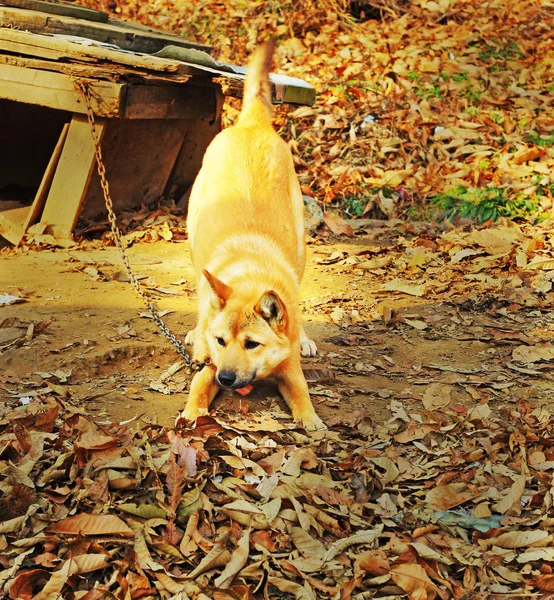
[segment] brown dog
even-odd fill
[[[298,290],[305,266],[305,249],[302,196],[289,148],[272,127],[271,93],[269,79],[274,43],[265,43],[255,52],[251,59],[245,84],[243,107],[237,124],[219,133],[207,149],[202,166],[191,192],[187,224],[191,255],[196,273],[198,293],[198,325],[186,338],[186,343],[194,343],[194,361],[211,362],[194,376],[188,401],[182,416],[191,420],[206,411],[220,388],[241,389],[256,380],[271,376],[277,380],[279,390],[291,409],[293,418],[311,430],[325,427],[313,407],[300,363],[300,354],[314,356],[316,345],[307,338],[301,325],[298,312]]]

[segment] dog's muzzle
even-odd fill
[[[251,377],[247,379],[242,379],[237,377],[237,375],[234,371],[226,370],[222,370],[217,373],[216,378],[217,382],[221,387],[229,389],[238,389],[250,384],[254,377]]]

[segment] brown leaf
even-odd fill
[[[121,535],[125,537],[134,537],[134,532],[120,518],[114,515],[105,515],[80,513],[73,516],[68,517],[50,525],[47,529],[48,532],[70,535],[82,534],[83,535]]]
[[[434,510],[446,510],[464,503],[480,493],[476,491],[472,492],[465,483],[453,483],[442,486],[440,486],[430,490],[427,494],[425,500]]]
[[[11,599],[31,600],[34,596],[33,591],[40,582],[45,582],[50,578],[51,574],[50,572],[44,569],[33,569],[21,573],[15,577],[10,584],[8,592]]]
[[[381,550],[370,550],[365,552],[364,552],[356,557],[355,566],[355,572],[365,571],[375,576],[383,575],[387,573],[391,570],[388,558],[385,552]]]
[[[426,389],[422,400],[426,409],[432,411],[449,405],[452,399],[452,386],[447,384],[437,383],[432,383]]]
[[[328,211],[324,211],[324,219],[325,223],[329,228],[335,235],[346,235],[350,237],[354,237],[354,231],[352,227],[347,223],[341,217],[335,213]]]
[[[235,548],[231,554],[230,558],[224,570],[218,578],[214,580],[214,583],[218,588],[225,589],[230,587],[235,576],[244,566],[248,560],[249,550],[250,530],[245,530]]]
[[[400,564],[393,567],[391,571],[391,577],[393,581],[407,593],[410,600],[426,600],[435,596],[428,593],[435,591],[435,586],[428,576],[424,568],[418,564]]]

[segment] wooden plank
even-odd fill
[[[108,14],[104,12],[66,2],[55,1],[31,0],[3,0],[3,5],[38,11],[42,11],[48,13],[84,19],[94,21],[107,22],[109,18]]]
[[[146,120],[111,120],[107,123],[102,144],[102,151],[108,180],[116,214],[157,200],[161,197],[175,162],[187,130],[193,122],[189,120],[165,120],[150,119]],[[82,218],[91,218],[106,213],[104,199],[98,175],[95,170],[91,180],[81,214]]]
[[[26,219],[23,225],[23,233],[25,233],[30,226],[37,222],[40,214],[45,204],[53,179],[56,170],[62,153],[69,129],[70,124],[66,123],[61,132],[38,189]]]
[[[167,45],[172,45],[209,51],[209,47],[192,42],[180,36],[172,34],[159,32],[150,28],[146,29],[113,20],[106,23],[95,22],[69,17],[54,15],[39,11],[34,11],[4,6],[0,6],[0,27],[13,27],[27,30],[37,33],[44,33],[72,35],[93,39],[105,43],[114,44],[126,50],[131,50],[136,52],[153,53],[160,51]]]
[[[48,225],[49,232],[59,239],[66,239],[70,238],[75,225],[95,167],[94,145],[91,134],[90,126],[86,117],[81,115],[74,115],[70,124],[67,136],[47,198],[41,219],[41,223]],[[104,134],[106,121],[98,118],[96,124],[98,134],[101,140]]]
[[[183,85],[161,86],[134,85],[128,86],[123,116],[130,119],[142,119],[146,118],[165,119],[198,119],[206,117],[214,118],[216,113],[216,92],[214,88],[197,86],[189,84]]]
[[[188,196],[185,192],[189,191],[200,169],[205,152],[212,140],[221,130],[221,114],[218,110],[216,118],[211,120],[205,119],[193,121],[187,133],[172,173],[169,187],[166,191],[166,196],[171,192],[178,205],[186,211],[188,203]]]
[[[26,103],[30,103],[66,111],[82,113],[86,112],[82,95],[76,88],[74,78],[65,74],[58,73],[5,64],[0,64],[0,98]],[[120,117],[121,113],[123,91],[125,86],[121,84],[103,81],[91,80],[87,82],[90,86],[92,98],[92,106],[96,115],[103,117]]]
[[[117,64],[105,64],[74,62],[58,62],[36,58],[0,54],[0,64],[4,64],[32,69],[69,75],[73,78],[95,79],[108,81],[123,84],[131,79],[137,83],[141,82],[151,85],[173,85],[177,83],[185,83],[190,80],[192,76],[172,73],[137,71],[128,67]]]
[[[0,235],[15,245],[18,245],[29,227],[37,221],[47,196],[61,153],[67,134],[70,125],[66,123],[63,128],[43,176],[42,180],[33,202],[30,206],[19,206],[15,208],[8,208],[0,213]],[[3,202],[0,205],[1,206],[7,203]]]
[[[65,59],[70,59],[82,61],[108,61],[136,68],[164,72],[178,72],[180,65],[179,61],[142,54],[136,54],[108,48],[81,44],[74,41],[59,38],[6,28],[0,28],[0,50],[31,56],[56,60]]]
[[[272,75],[271,87],[272,91],[272,101],[275,105],[284,103],[302,105],[311,105],[316,101],[315,89],[302,81],[291,78]],[[243,92],[244,76],[233,76],[223,73],[212,80],[221,86],[223,93],[227,96],[242,98]]]
[[[23,234],[23,224],[25,221],[29,212],[30,208],[29,206],[17,206],[13,208],[6,208],[0,212],[0,235],[13,244],[18,245]],[[3,201],[0,205],[11,204],[10,202]]]
[[[143,118],[193,119],[214,116],[216,107],[214,88],[180,84],[160,85],[132,85],[96,80],[91,77],[97,74],[94,67],[75,65],[69,67],[71,74],[59,73],[30,68],[32,59],[23,59],[11,58],[12,61],[19,61],[17,65],[1,64],[2,59],[0,56],[0,98],[45,106],[75,113],[87,113],[82,94],[75,86],[75,77],[79,75],[90,86],[93,110],[97,116],[115,118],[123,117],[132,119]]]

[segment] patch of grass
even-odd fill
[[[467,188],[461,185],[431,199],[431,204],[435,206],[442,211],[441,218],[447,218],[451,220],[455,217],[460,217],[475,220],[479,225],[489,220],[495,221],[502,216],[509,218],[530,218],[537,215],[539,208],[537,198],[523,198],[509,199],[505,189],[488,186],[484,188]]]
[[[416,95],[420,97],[429,97],[440,98],[443,96],[442,91],[437,84],[432,84],[427,87],[419,86],[416,90]]]
[[[470,82],[468,82],[466,88],[461,91],[462,95],[469,99],[473,104],[480,100],[483,93],[483,91],[474,88],[473,84]]]
[[[342,200],[341,204],[342,210],[347,216],[354,217],[361,217],[367,204],[368,199],[364,197],[361,198],[357,196],[347,196]]]
[[[501,46],[487,44],[484,50],[479,54],[479,58],[484,59],[492,58],[497,59],[501,59],[507,61],[514,60],[522,56],[522,54],[515,42],[511,42],[507,45]],[[490,40],[494,43],[501,44],[496,40]]]
[[[529,141],[537,146],[541,147],[554,146],[554,134],[541,136],[536,131],[531,131],[527,133]]]
[[[415,221],[430,222],[435,220],[439,218],[440,214],[439,209],[435,205],[427,204],[423,204],[419,205],[413,205],[408,207],[405,212],[407,219],[411,221]]]
[[[469,74],[466,72],[462,72],[464,73],[459,73],[455,75],[452,77],[453,81],[458,82],[469,81]]]

